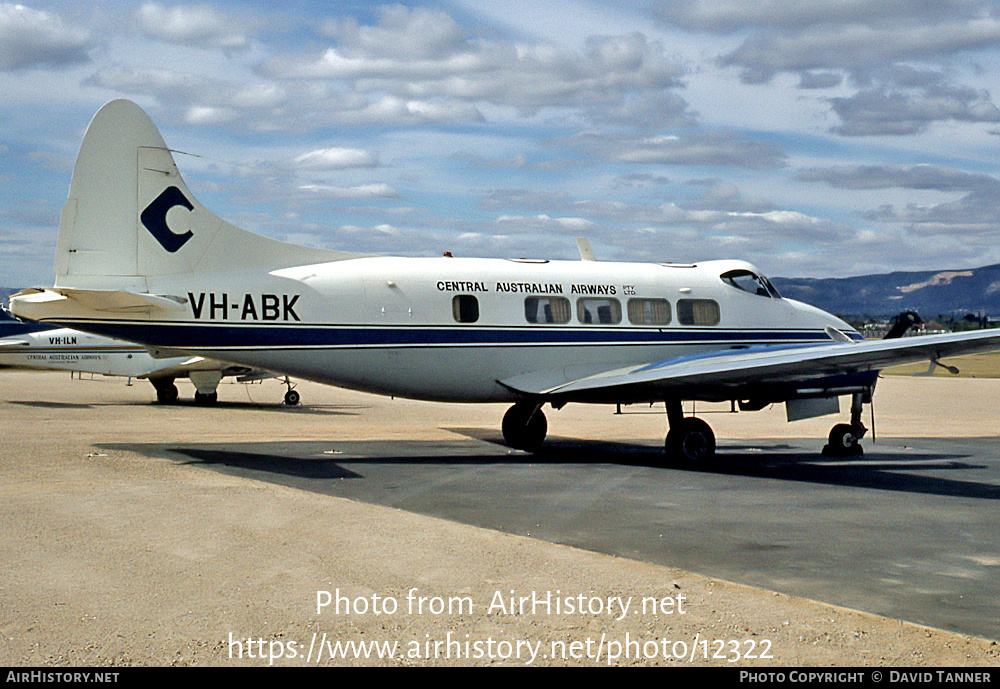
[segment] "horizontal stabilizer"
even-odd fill
[[[11,305],[21,318],[34,321],[58,321],[62,317],[81,315],[85,313],[149,313],[155,310],[183,311],[187,302],[186,298],[167,295],[157,295],[119,290],[97,290],[54,287],[50,288],[34,288],[23,290],[11,297]]]

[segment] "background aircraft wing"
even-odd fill
[[[876,370],[892,365],[925,360],[933,361],[953,355],[1000,350],[1000,329],[883,340],[806,345],[765,346],[680,357],[605,371],[557,383],[551,370],[523,375],[499,382],[507,387],[522,393],[545,396],[594,397],[628,391],[661,392],[675,390],[683,397],[683,389],[698,386],[721,388],[790,383]]]

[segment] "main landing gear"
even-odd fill
[[[150,380],[156,390],[157,398],[157,402],[161,404],[172,404],[178,400],[179,393],[173,378],[155,378]]]
[[[502,425],[502,432],[505,441],[511,448],[528,451],[535,451],[543,444],[547,431],[547,423],[545,415],[541,410],[543,402],[517,402],[504,415]]]
[[[714,456],[716,445],[714,433],[707,423],[695,417],[684,417],[680,401],[667,402],[668,419],[671,426],[665,442],[666,453],[671,458],[685,462],[696,462],[709,460]],[[547,420],[541,409],[544,401],[527,401],[514,404],[504,415],[502,426],[504,440],[511,448],[532,452],[538,450],[544,441],[547,431]]]
[[[666,403],[669,430],[665,440],[665,450],[667,457],[687,463],[692,462],[708,461],[714,457],[716,446],[715,436],[710,426],[701,419],[694,417],[684,417],[681,401],[677,400],[671,400]]]

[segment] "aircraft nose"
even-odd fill
[[[819,308],[806,303],[788,299],[788,301],[795,309],[799,316],[807,327],[817,327],[824,330],[829,335],[831,329],[840,333],[849,340],[863,339],[854,327],[842,319]],[[840,337],[830,336],[834,339],[841,339]]]

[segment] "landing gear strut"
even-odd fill
[[[822,452],[823,456],[842,457],[863,455],[863,449],[859,443],[868,430],[862,422],[861,417],[864,402],[871,402],[871,391],[852,394],[851,419],[849,424],[836,424],[830,432],[828,444],[824,447]]]
[[[716,446],[715,436],[710,426],[702,420],[694,417],[684,417],[681,401],[677,400],[666,401],[669,430],[665,442],[665,451],[668,457],[687,463],[701,462],[710,460],[714,457]]]
[[[542,403],[530,402],[517,402],[505,413],[502,424],[502,431],[505,442],[512,448],[531,452],[536,450],[543,444],[547,431],[547,421],[541,410]]]

